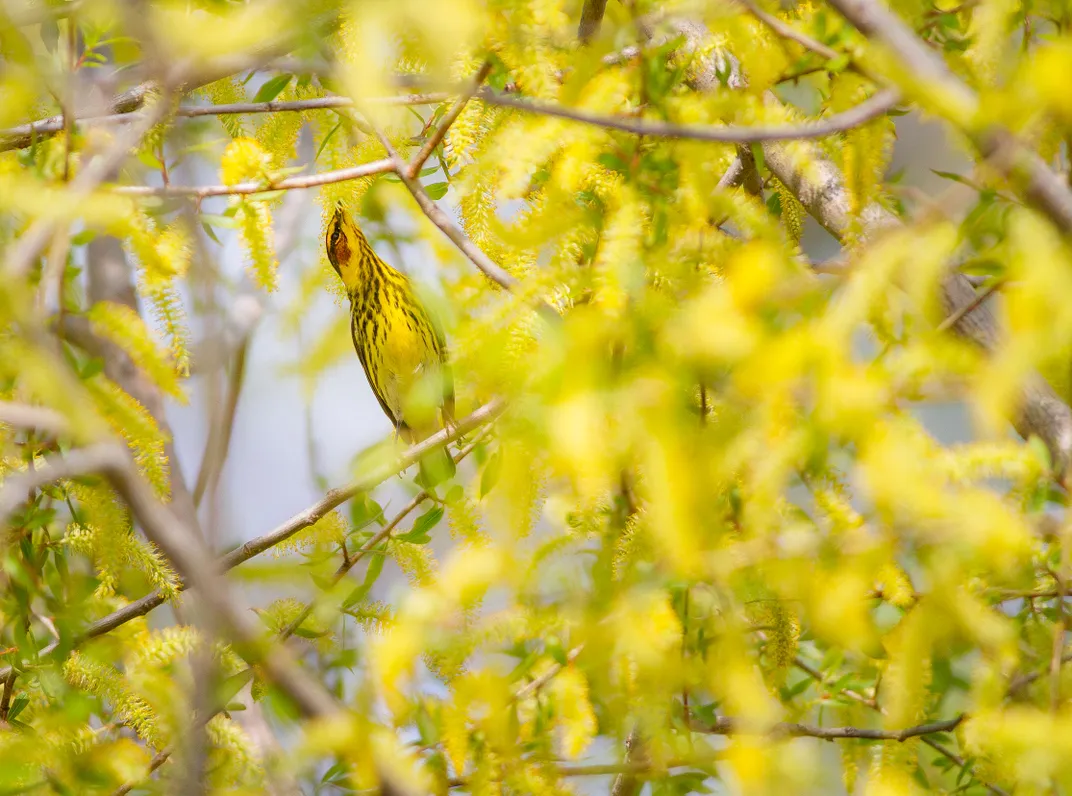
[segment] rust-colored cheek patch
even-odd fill
[[[350,252],[346,236],[340,234],[335,241],[334,250],[335,261],[340,267],[344,267],[349,262]]]

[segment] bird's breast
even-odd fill
[[[355,305],[353,330],[355,345],[371,382],[395,415],[399,418],[405,396],[422,373],[436,362],[436,353],[415,311],[403,305],[395,304],[379,311],[374,308]]]

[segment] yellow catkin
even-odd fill
[[[160,348],[152,333],[135,310],[123,304],[103,301],[94,304],[86,314],[92,329],[99,336],[110,341],[128,355],[133,363],[137,366],[163,391],[181,401],[186,401],[186,396],[180,382],[178,369],[175,362]]]
[[[167,500],[170,496],[170,469],[165,447],[169,439],[160,429],[151,415],[140,403],[102,374],[98,374],[92,378],[85,380],[83,384],[92,397],[97,408],[115,432],[122,436],[130,448],[139,469],[157,492],[158,497]]]
[[[271,213],[267,202],[249,199],[240,199],[237,213],[240,234],[246,254],[248,269],[257,285],[268,292],[273,292],[277,284],[277,273],[279,264],[276,256]]]
[[[551,682],[551,692],[555,710],[556,723],[560,733],[562,750],[565,756],[571,759],[579,757],[589,745],[598,731],[597,721],[589,699],[588,683],[583,674],[573,666],[567,666],[558,673]]]
[[[64,664],[63,673],[68,683],[75,687],[88,692],[108,702],[118,718],[131,728],[147,743],[159,749],[164,741],[158,723],[158,716],[145,700],[131,692],[123,682],[121,674],[114,668],[86,657],[77,652],[72,652]]]

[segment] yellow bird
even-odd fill
[[[441,412],[443,423],[452,424],[454,419],[454,389],[444,337],[417,296],[408,278],[385,262],[374,252],[362,231],[339,203],[327,227],[325,241],[329,261],[342,280],[351,302],[351,334],[354,346],[376,398],[401,437],[410,445],[425,438],[440,428],[437,410]],[[455,468],[449,453],[443,448],[419,462],[424,486],[431,486],[452,476]]]

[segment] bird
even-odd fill
[[[408,277],[382,260],[374,251],[358,224],[341,202],[336,204],[324,235],[328,259],[342,282],[350,301],[350,328],[353,344],[374,395],[399,436],[410,445],[423,440],[441,427],[435,415],[441,413],[443,425],[454,426],[455,393],[447,346],[442,330],[417,295]],[[419,468],[422,485],[429,488],[452,477],[456,469],[453,460],[445,448],[439,448],[420,459]],[[414,400],[417,386],[432,386],[433,401]]]

